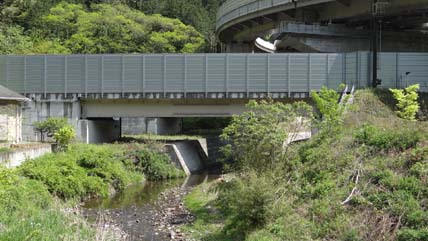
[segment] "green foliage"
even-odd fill
[[[169,156],[161,152],[153,149],[144,148],[140,150],[137,150],[136,155],[137,161],[136,165],[138,170],[144,173],[149,180],[158,180],[182,177],[185,175],[184,172],[178,169],[172,164]]]
[[[356,132],[355,137],[358,143],[373,147],[378,150],[387,150],[396,149],[403,150],[415,147],[418,142],[421,138],[420,134],[417,130],[404,128],[396,130],[392,129],[385,130],[381,130],[371,125],[364,125]]]
[[[30,37],[24,35],[23,29],[18,26],[4,26],[0,25],[0,54],[25,54],[29,52],[33,46],[33,42]]]
[[[53,134],[55,135],[53,136],[58,146],[59,150],[63,151],[68,149],[68,147],[71,141],[74,139],[75,135],[75,131],[73,127],[71,125],[67,124],[67,125],[62,127],[57,131]]]
[[[216,188],[218,194],[218,198],[216,201],[217,206],[223,213],[227,213],[228,217],[224,231],[227,233],[239,234],[244,235],[250,231],[263,226],[269,219],[273,201],[276,200],[276,196],[272,189],[274,189],[272,179],[268,176],[259,177],[254,173],[250,173],[245,178],[239,179],[234,179],[228,182],[219,183]]]
[[[281,160],[285,154],[284,144],[289,136],[293,133],[301,131],[301,129],[308,128],[306,122],[311,119],[311,107],[303,102],[296,102],[292,104],[284,104],[279,102],[267,101],[260,102],[250,101],[247,107],[249,110],[238,116],[234,116],[229,126],[223,130],[222,138],[232,143],[225,148],[225,155],[231,155],[232,159],[236,161],[236,168],[243,170],[247,169],[261,171],[273,168],[276,161]]]
[[[43,182],[48,188],[50,192],[64,199],[77,198],[81,199],[90,196],[107,196],[109,193],[109,185],[120,191],[133,180],[129,179],[134,175],[131,170],[127,170],[120,160],[119,150],[112,149],[112,146],[90,146],[78,145],[73,147],[68,151],[63,153],[49,154],[39,158],[25,162],[19,169],[20,172],[23,176]]]
[[[343,127],[336,130],[330,135],[317,135],[305,143],[290,145],[285,156],[259,158],[262,160],[273,160],[272,168],[261,167],[262,161],[255,166],[248,164],[251,168],[241,169],[231,178],[225,178],[216,188],[216,207],[224,217],[222,232],[226,234],[234,234],[232,238],[220,235],[218,240],[359,240],[365,241],[378,240],[426,240],[428,192],[428,153],[426,133],[428,129],[428,125],[423,122],[414,123],[396,118],[393,112],[380,102],[372,91],[357,91],[355,97],[356,107],[345,112]],[[259,140],[263,143],[263,137],[281,129],[273,125],[261,132],[257,129],[250,129],[254,126],[250,121],[254,116],[249,116],[240,122],[247,124],[234,127],[247,135],[242,137],[242,144],[232,147],[234,152],[247,151],[255,156],[270,150],[268,144],[257,150],[258,143],[250,141],[253,133],[260,134]],[[328,115],[333,107],[328,107],[329,101],[323,101],[323,111]],[[321,124],[321,132],[325,128],[330,128]],[[247,139],[251,146],[244,146]],[[332,103],[334,98],[326,98]]]
[[[393,94],[393,95],[397,102],[397,106],[398,110],[396,111],[399,117],[400,117],[407,120],[415,120],[416,114],[419,111],[420,107],[418,101],[418,97],[419,97],[417,92],[420,88],[419,84],[415,84],[408,87],[403,90],[401,89],[390,89],[390,90]]]
[[[166,18],[159,15],[147,15],[123,5],[93,4],[90,9],[86,9],[82,4],[71,4],[63,2],[50,9],[49,14],[42,17],[41,21],[46,27],[41,34],[56,38],[68,49],[73,53],[133,53],[137,52],[154,53],[183,53],[196,52],[202,45],[204,41],[202,37],[193,27],[187,26],[178,20]]]
[[[327,87],[323,86],[319,93],[315,92],[311,92],[312,99],[315,103],[316,106],[320,113],[319,115],[320,123],[320,128],[325,132],[331,134],[332,131],[337,130],[341,126],[343,121],[343,116],[344,106],[339,103],[340,94],[336,90],[332,89],[328,89]]]
[[[43,121],[35,122],[34,125],[35,130],[36,130],[40,132],[42,143],[44,140],[46,135],[48,137],[53,137],[56,132],[57,132],[62,128],[69,125],[66,118],[59,118],[51,117]]]
[[[57,202],[49,193],[44,185],[40,182],[20,177],[15,171],[0,168],[0,215],[1,225],[0,240],[8,241],[23,240],[33,240],[37,241],[50,240],[58,240],[58,238],[65,240],[94,240],[94,234],[87,223],[80,217],[75,214],[64,212],[63,204]]]

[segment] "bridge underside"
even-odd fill
[[[360,51],[370,50],[370,40],[372,25],[371,0],[310,0],[308,1],[277,1],[273,7],[267,7],[263,1],[251,1],[237,9],[222,9],[219,14],[217,30],[220,39],[224,44],[224,52],[238,52],[254,50],[254,40],[258,37],[269,36],[285,40],[278,48],[278,52],[327,52]],[[427,50],[428,10],[428,2],[423,0],[409,0],[405,1],[395,0],[390,0],[386,6],[380,26],[382,50],[386,52],[423,52]]]

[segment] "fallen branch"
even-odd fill
[[[357,170],[357,175],[355,179],[355,186],[352,190],[351,192],[345,200],[340,203],[343,205],[347,204],[351,199],[352,201],[352,199],[354,195],[359,193],[358,190],[357,186],[359,181],[360,174],[360,170]]]

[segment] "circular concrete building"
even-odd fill
[[[267,41],[273,44],[276,39],[275,52],[323,52],[327,53],[361,51],[371,51],[374,25],[377,27],[379,52],[428,52],[428,0],[228,0],[220,8],[217,18],[217,33],[222,45],[222,52],[245,52],[260,51],[255,44],[256,39],[261,37],[258,42]]]

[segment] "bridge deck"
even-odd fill
[[[24,56],[6,55],[0,56],[0,84],[23,94],[71,94],[104,96],[108,94],[125,95],[135,94],[142,98],[151,97],[156,98],[233,98],[248,98],[272,96],[276,98],[305,97],[297,95],[319,90],[323,86],[337,88],[340,82],[365,88],[370,78],[370,54],[366,52],[356,52],[354,53],[322,54],[224,54],[154,55],[46,55]],[[420,83],[426,89],[426,81],[428,81],[428,53],[382,53],[380,57],[379,75],[383,82],[383,88],[403,86],[404,73],[410,72],[408,83]]]

